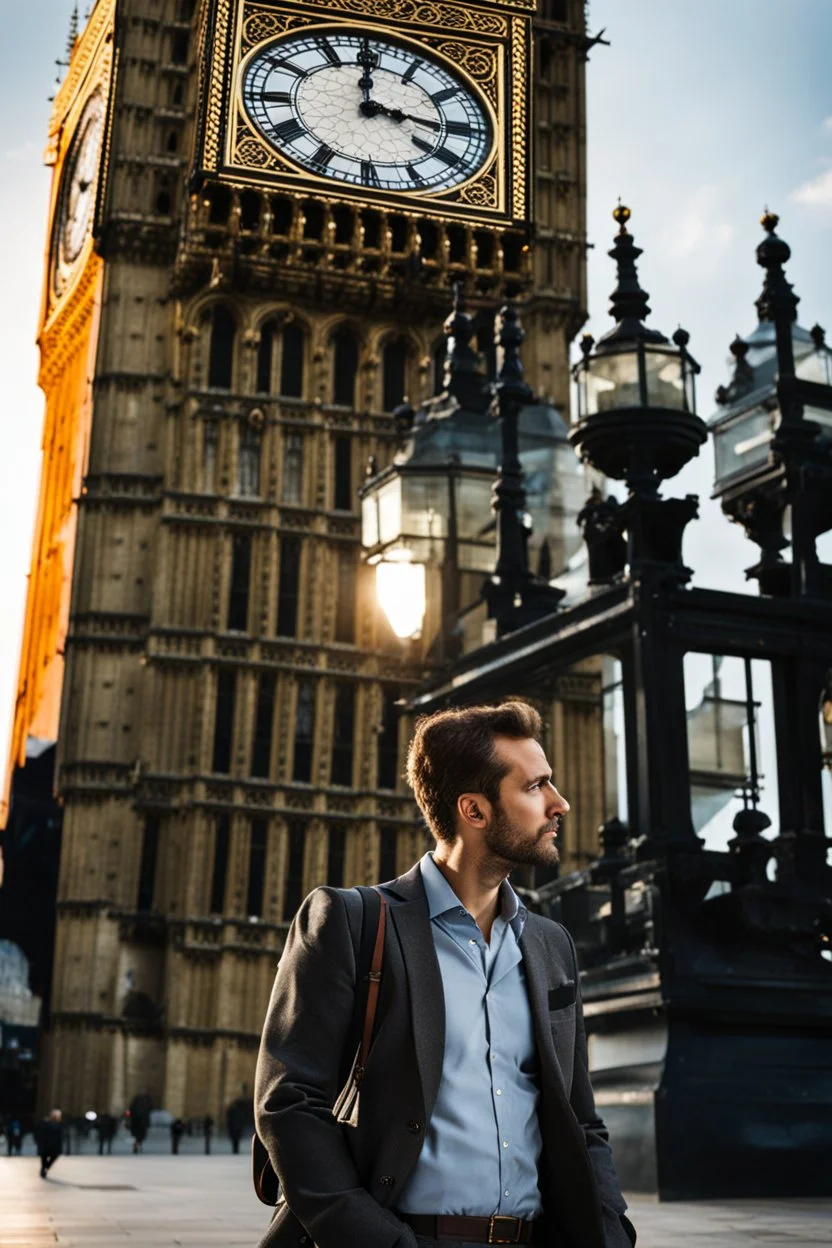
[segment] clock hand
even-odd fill
[[[357,62],[364,72],[359,80],[358,84],[363,94],[362,110],[367,115],[373,115],[366,112],[366,106],[372,104],[370,93],[373,86],[371,72],[378,64],[379,56],[370,49],[369,37],[365,36],[362,41],[361,49],[357,57]]]
[[[409,120],[438,132],[441,128],[440,123],[433,120],[406,113],[397,108],[390,108],[377,101],[364,101],[360,107],[363,114],[369,117],[381,115],[389,117],[399,124],[405,120]]]

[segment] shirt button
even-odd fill
[[[501,1089],[497,1089],[496,1091],[496,1095],[499,1096],[503,1095],[502,1094],[502,1090]]]
[[[504,1193],[504,1194],[506,1197],[510,1196],[510,1190],[506,1189]]]
[[[464,916],[466,915],[466,911],[464,908],[460,907],[458,911],[459,916]]]
[[[503,1145],[504,1149],[509,1147],[509,1143],[508,1139],[503,1141]]]
[[[415,1133],[419,1133],[421,1129],[420,1123],[415,1120],[410,1120],[407,1125],[410,1132]]]
[[[473,938],[469,939],[469,944],[473,946],[477,944],[476,939]]]

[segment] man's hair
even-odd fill
[[[452,843],[456,838],[456,810],[458,797],[465,792],[481,793],[493,804],[498,804],[500,784],[510,768],[498,755],[495,748],[495,737],[541,740],[541,716],[533,707],[519,700],[509,700],[497,706],[477,706],[441,711],[417,720],[407,759],[407,778],[430,830],[436,839]]]

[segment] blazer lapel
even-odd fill
[[[397,935],[407,976],[413,1027],[414,1043],[427,1120],[431,1117],[441,1078],[445,1041],[445,1011],[443,986],[420,869],[418,863],[410,872],[384,887],[391,893],[390,919]]]

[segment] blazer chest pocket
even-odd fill
[[[548,997],[549,1010],[554,1011],[559,1010],[574,1004],[576,999],[576,985],[575,981],[567,981],[567,982],[549,990]]]

